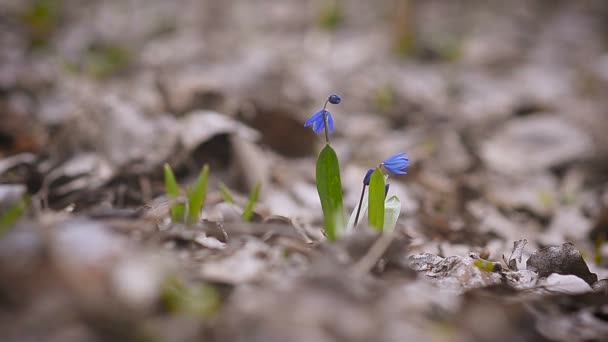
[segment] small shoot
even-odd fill
[[[84,72],[88,75],[97,79],[105,79],[127,69],[133,58],[132,53],[125,47],[111,43],[106,43],[102,42],[94,45],[90,48],[85,58]]]
[[[25,24],[31,39],[32,44],[36,47],[46,45],[57,30],[62,12],[62,4],[60,0],[31,0],[25,9],[25,11],[21,17],[22,22]]]
[[[344,16],[343,9],[338,0],[326,0],[321,11],[319,18],[319,23],[321,27],[327,30],[333,30],[337,29],[344,20]]]
[[[28,205],[28,201],[26,198],[22,198],[10,206],[5,212],[0,214],[0,237],[10,230],[11,227],[23,216],[27,209]]]
[[[502,270],[502,267],[500,263],[497,263],[490,261],[482,259],[478,259],[473,262],[474,266],[481,270],[485,272],[498,272]]]
[[[232,193],[228,187],[223,183],[220,183],[219,185],[219,189],[224,202],[229,203],[234,203],[234,197]]]
[[[385,199],[386,189],[385,178],[380,168],[376,168],[372,174],[370,179],[369,192],[369,204],[368,223],[371,227],[381,231],[384,229],[385,212]]]
[[[200,213],[204,205],[206,196],[207,186],[209,175],[209,167],[206,163],[201,171],[198,177],[194,186],[188,193],[188,223],[197,223],[200,217]]]
[[[169,198],[170,206],[170,210],[171,218],[173,222],[184,222],[186,209],[184,203],[179,203],[181,195],[179,187],[173,172],[169,164],[165,163],[164,166],[164,172],[165,190]]]
[[[187,315],[205,319],[213,316],[221,308],[221,299],[217,290],[211,286],[203,285],[194,286],[190,287],[183,284],[180,280],[175,277],[171,277],[165,282],[161,297],[164,305],[170,313]]]
[[[243,220],[247,222],[251,221],[251,220],[253,216],[254,209],[259,197],[259,195],[261,188],[261,183],[257,182],[250,194],[250,195],[244,211],[242,215]]]

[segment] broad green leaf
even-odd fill
[[[230,203],[234,203],[234,198],[230,190],[224,183],[220,183],[219,186],[220,192],[224,202]]]
[[[9,230],[23,215],[27,209],[27,205],[28,201],[27,199],[20,199],[13,204],[4,212],[0,214],[0,236],[9,231]]]
[[[185,216],[185,205],[181,203],[176,203],[179,199],[180,195],[180,190],[172,170],[169,164],[165,163],[164,166],[164,170],[165,190],[169,198],[171,218],[173,222],[184,222]]]
[[[339,162],[336,153],[328,143],[319,154],[316,166],[316,178],[317,188],[324,216],[324,221],[325,233],[329,241],[334,241],[342,234],[345,227],[344,223],[342,191],[340,177]]]
[[[257,183],[255,184],[254,188],[250,194],[249,198],[242,216],[245,221],[250,221],[253,215],[253,211],[258,199],[261,187],[261,183]]]
[[[363,200],[361,204],[361,209],[359,215],[359,222],[361,222],[365,216],[367,212],[368,208],[368,197],[369,193],[367,191],[364,195]],[[347,225],[346,230],[347,233],[352,232],[352,230],[356,227],[355,225],[355,221],[357,210],[359,205],[357,205],[354,209],[351,214]]]
[[[209,176],[209,166],[205,164],[195,183],[194,187],[189,191],[188,196],[188,223],[195,223],[199,221],[201,209],[203,208],[206,196],[207,185]]]
[[[385,201],[384,217],[384,221],[383,232],[390,232],[394,231],[400,212],[401,208],[401,204],[399,199],[395,194]]]
[[[379,230],[382,231],[384,227],[385,201],[385,179],[382,171],[378,168],[372,173],[369,188],[369,203],[368,222],[370,226]]]

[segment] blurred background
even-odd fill
[[[559,205],[565,190],[578,197],[585,187],[599,194],[605,187],[607,120],[605,110],[608,70],[606,43],[608,7],[601,1],[512,1],[508,3],[479,1],[241,1],[130,1],[4,0],[1,5],[0,96],[0,156],[7,158],[22,153],[33,153],[36,166],[25,171],[2,175],[2,181],[26,184],[31,194],[44,190],[48,206],[60,210],[73,203],[76,210],[97,205],[140,206],[159,194],[158,181],[162,162],[171,161],[183,178],[196,173],[203,163],[211,163],[213,174],[242,192],[261,180],[271,212],[287,215],[313,215],[299,209],[317,205],[312,183],[312,162],[322,141],[301,124],[320,107],[330,92],[343,95],[344,103],[332,109],[337,125],[334,141],[342,162],[350,207],[357,199],[359,179],[368,167],[399,151],[407,151],[412,159],[411,174],[402,180],[430,190],[411,196],[440,197],[440,204],[414,197],[405,211],[420,213],[417,209],[461,212],[469,200],[481,196],[497,205],[547,219]],[[443,194],[455,197],[450,203]]]
[[[329,93],[341,94],[343,103],[329,108],[336,120],[332,144],[339,154],[347,210],[356,205],[364,172],[395,152],[406,151],[411,161],[408,175],[391,178],[391,190],[401,198],[402,212],[398,227],[411,238],[413,251],[453,255],[475,250],[497,260],[517,239],[526,238],[535,248],[574,241],[594,263],[589,266],[605,278],[608,252],[603,243],[608,234],[608,2],[600,0],[578,1],[292,0],[0,0],[0,185],[0,209],[26,193],[38,212],[120,216],[128,209],[162,217],[162,163],[171,163],[181,183],[191,182],[205,163],[211,164],[211,189],[216,192],[221,182],[238,194],[247,194],[257,182],[262,182],[262,196],[256,212],[261,217],[279,215],[312,227],[321,226],[321,212],[314,182],[314,162],[324,139],[302,126],[305,120],[322,106]],[[52,224],[37,217],[30,225]],[[220,208],[206,217],[223,217]]]

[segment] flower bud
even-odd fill
[[[375,169],[371,168],[367,171],[367,172],[364,178],[363,183],[366,187],[367,186],[369,185],[371,176]]]
[[[332,104],[339,104],[341,101],[341,97],[339,95],[333,94],[329,96],[328,101],[329,102]]]

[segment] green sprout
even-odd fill
[[[107,78],[126,69],[132,60],[132,53],[126,48],[117,44],[107,43],[100,43],[91,47],[87,53],[84,65],[84,72],[88,75],[94,78],[101,79]]]
[[[258,181],[254,187],[254,188],[251,192],[247,203],[244,211],[242,215],[243,220],[246,221],[250,221],[253,215],[253,213],[254,209],[259,197],[259,194],[261,189],[261,185]]]
[[[200,215],[201,210],[204,205],[206,196],[207,186],[209,175],[209,166],[205,164],[196,181],[194,186],[188,193],[188,223],[195,223],[199,221]]]
[[[218,311],[221,306],[221,299],[217,290],[211,286],[203,285],[188,287],[176,277],[170,277],[165,283],[161,295],[163,304],[169,312],[177,314],[183,314],[203,318],[210,318]]]
[[[164,164],[164,170],[165,190],[169,198],[170,206],[170,210],[171,218],[173,222],[184,222],[186,209],[184,203],[179,203],[182,197],[180,189],[173,172],[169,164]]]
[[[187,192],[187,198],[182,197],[182,192],[177,182],[173,172],[169,164],[165,164],[164,169],[165,189],[170,201],[170,214],[173,222],[187,223],[192,224],[197,222],[200,218],[200,214],[205,202],[209,172],[209,166],[205,165],[201,171],[193,187]]]
[[[220,183],[219,185],[219,189],[224,202],[229,203],[234,203],[234,197],[232,193],[228,187],[223,183]]]
[[[498,263],[494,263],[494,262],[482,259],[476,259],[473,263],[474,266],[481,270],[485,272],[495,272],[500,271],[501,267],[502,266]]]
[[[58,27],[62,8],[61,0],[31,0],[21,17],[22,22],[24,23],[29,31],[30,37],[33,45],[38,46],[45,45],[49,40]]]
[[[340,5],[338,0],[327,0],[324,4],[319,16],[319,25],[323,28],[327,30],[333,30],[337,29],[344,20],[344,16],[342,6]]]
[[[4,235],[7,232],[12,228],[17,221],[24,215],[27,209],[29,200],[27,198],[23,198],[18,200],[9,207],[5,212],[0,214],[0,236]]]

